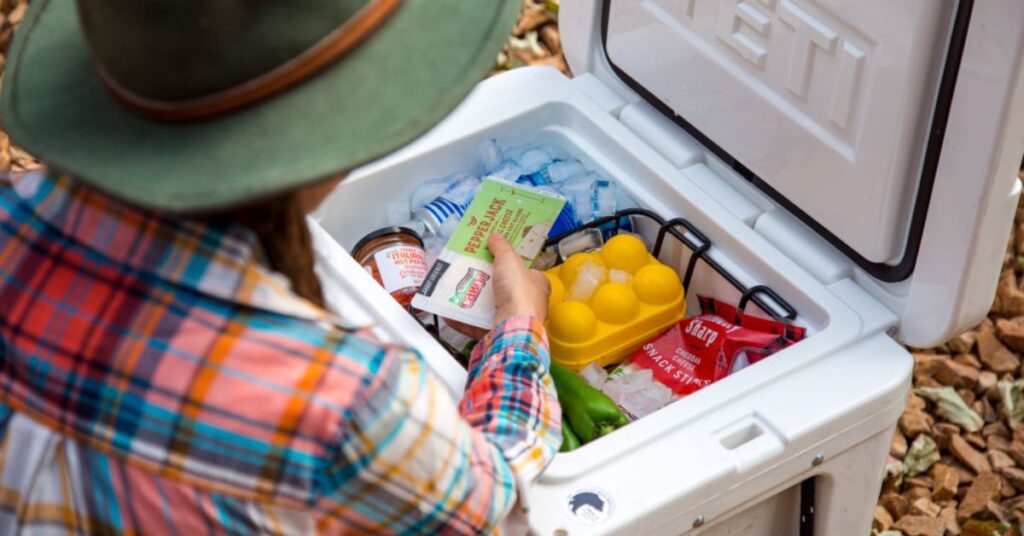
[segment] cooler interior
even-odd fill
[[[696,206],[687,194],[685,174],[666,176],[655,172],[626,140],[600,127],[577,108],[565,102],[551,102],[435,145],[424,143],[367,171],[358,170],[343,182],[314,215],[323,229],[347,251],[366,233],[397,222],[388,221],[388,204],[404,201],[418,182],[460,171],[475,171],[480,144],[494,138],[502,145],[551,144],[560,147],[592,169],[618,182],[637,200],[640,210],[628,210],[621,216],[634,215],[639,231],[650,245],[658,244],[658,259],[675,268],[686,286],[687,317],[699,311],[697,296],[709,296],[735,304],[742,303],[748,312],[783,319],[807,328],[807,337],[801,342],[767,358],[764,362],[787,360],[829,325],[829,314],[806,292],[779,291],[768,281],[785,281],[785,275],[776,273],[751,250],[729,250],[737,241],[699,223],[735,216],[715,205]],[[738,376],[756,374],[761,364],[748,367],[654,413],[685,405],[693,398],[725,387],[721,385]],[[713,173],[708,164],[724,171],[707,157],[687,168],[690,172]],[[378,301],[392,299],[381,287],[364,289]],[[573,452],[590,449],[601,443],[599,439]],[[752,434],[771,433],[768,429],[757,428]]]

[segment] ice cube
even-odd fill
[[[639,207],[639,204],[627,190],[619,183],[618,186],[615,203],[617,210],[623,210],[629,208],[634,208]]]
[[[404,202],[392,202],[387,205],[386,210],[386,216],[388,224],[392,225],[407,222],[410,218],[410,212],[408,203]]]
[[[617,269],[610,269],[608,276],[609,280],[615,282],[630,285],[632,282],[632,275],[628,272],[623,270]]]
[[[428,268],[432,266],[440,254],[446,243],[446,239],[444,239],[435,235],[427,235],[424,239],[424,262]]]
[[[608,377],[608,375],[604,368],[596,362],[590,364],[579,372],[580,376],[592,386],[598,390],[602,389]]]
[[[537,270],[541,270],[541,271],[549,269],[557,265],[558,257],[557,251],[553,248],[547,248],[549,249],[542,250],[534,260],[532,267]]]
[[[563,260],[576,253],[593,250],[599,248],[603,245],[603,240],[601,232],[596,229],[588,229],[573,234],[565,238],[558,242],[557,247],[558,252]]]
[[[504,159],[503,151],[495,139],[492,138],[482,143],[479,149],[479,156],[481,164],[483,170],[488,171],[497,167]]]
[[[634,419],[639,419],[665,406],[671,400],[672,392],[668,387],[655,381],[652,381],[643,388],[624,393],[619,400],[616,401],[621,408]]]
[[[594,182],[591,198],[592,209],[593,209],[592,219],[613,215],[617,209],[616,199],[620,190],[617,184],[606,179],[599,179]]]
[[[553,157],[542,149],[536,148],[529,148],[518,156],[519,163],[523,170],[523,174],[530,174],[536,172],[552,161]]]
[[[451,237],[459,223],[460,218],[454,215],[444,220],[441,224],[438,233],[439,237],[446,239]]]
[[[517,161],[510,159],[506,159],[493,168],[487,171],[487,176],[508,182],[516,182],[523,173],[523,170]]]
[[[592,296],[598,287],[606,278],[605,268],[599,264],[588,260],[583,262],[580,266],[577,275],[566,296],[566,300],[571,301],[588,301]]]
[[[643,369],[638,371],[609,377],[602,390],[607,395],[615,401],[619,403],[623,396],[629,393],[647,388],[653,381],[653,372],[648,369]]]
[[[438,197],[447,187],[449,183],[445,178],[437,178],[424,181],[418,184],[413,190],[409,199],[409,206],[413,209],[423,207]]]
[[[570,158],[569,154],[562,148],[554,144],[548,143],[542,143],[532,146],[533,147],[542,151],[549,155],[552,160],[565,160]]]
[[[550,181],[554,183],[564,182],[573,178],[584,174],[586,170],[580,162],[576,160],[553,162],[547,169],[547,174]]]

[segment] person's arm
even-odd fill
[[[382,356],[370,383],[355,400],[339,440],[317,476],[319,528],[326,532],[349,527],[370,533],[447,531],[470,534],[493,533],[512,511],[521,485],[535,477],[554,456],[560,444],[560,410],[546,370],[546,352],[526,340],[536,337],[520,330],[531,328],[531,319],[512,317],[495,330],[490,345],[505,348],[483,362],[480,375],[470,381],[463,407],[470,406],[464,419],[450,395],[416,351],[394,349]],[[522,366],[501,365],[522,358]]]
[[[491,242],[496,255],[495,291],[500,300],[497,324],[478,346],[472,358],[465,395],[459,408],[416,351],[390,350],[381,357],[369,385],[361,389],[334,453],[320,473],[318,515],[323,531],[347,526],[370,532],[410,531],[429,532],[440,529],[460,533],[492,533],[512,513],[523,487],[535,478],[553,458],[561,443],[560,408],[548,371],[547,342],[541,321],[546,311],[547,289],[534,272],[527,272],[517,257],[510,261],[508,244]],[[513,300],[507,293],[514,290],[518,296]]]

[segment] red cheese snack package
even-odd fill
[[[684,319],[641,347],[609,375],[609,381],[646,369],[651,370],[655,380],[670,388],[677,398],[690,394],[727,376],[733,371],[737,357],[752,364],[804,338],[805,332],[803,328],[774,320],[746,314],[730,304],[700,296],[701,315]]]

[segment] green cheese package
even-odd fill
[[[486,179],[435,262],[429,270],[421,287],[412,302],[414,308],[478,327],[490,328],[494,321],[495,307],[492,283],[494,260],[487,247],[488,239],[493,232],[503,235],[528,267],[543,245],[566,200],[553,194],[528,187],[494,179]]]

